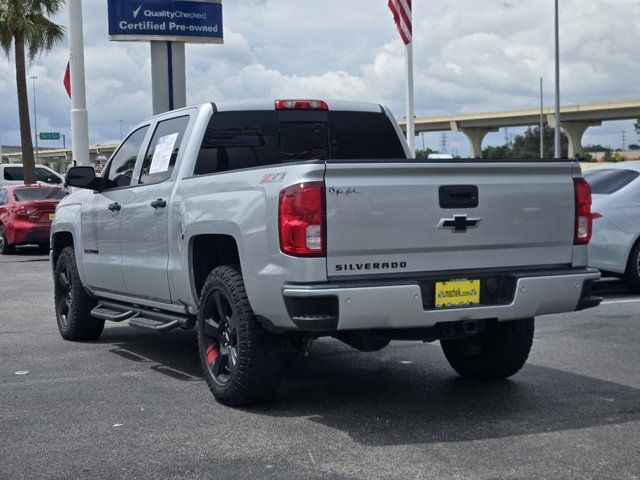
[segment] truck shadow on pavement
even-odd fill
[[[496,382],[474,382],[461,379],[449,368],[438,346],[409,345],[405,344],[375,354],[368,360],[355,360],[349,352],[335,355],[328,352],[293,365],[294,375],[285,383],[279,403],[258,410],[266,414],[286,417],[303,415],[323,425],[344,431],[360,443],[368,445],[390,445],[424,443],[457,442],[545,433],[638,421],[640,417],[640,390],[626,386],[551,368],[528,365],[513,379]]]
[[[248,414],[283,418],[308,417],[310,421],[344,432],[361,444],[375,446],[469,441],[476,440],[546,433],[640,421],[640,389],[547,367],[528,365],[513,379],[487,383],[462,380],[450,369],[437,345],[427,346],[416,343],[395,343],[379,353],[359,353],[335,341],[323,340],[315,343],[310,356],[292,355],[279,396],[271,404],[245,409]],[[123,328],[113,328],[103,342],[110,343],[107,338],[119,338],[111,352],[129,360],[148,363],[150,369],[179,380],[202,382],[202,388],[206,388],[200,369],[193,332],[180,332],[152,337]]]

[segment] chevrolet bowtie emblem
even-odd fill
[[[482,220],[479,218],[468,218],[467,215],[456,215],[452,218],[448,219],[441,219],[438,226],[439,229],[450,229],[454,232],[465,232],[471,228],[477,228]]]

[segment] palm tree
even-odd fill
[[[16,78],[22,153],[24,168],[24,184],[35,183],[35,164],[30,124],[27,88],[25,48],[31,61],[36,55],[50,50],[64,38],[64,28],[48,19],[60,10],[65,0],[0,0],[0,46],[9,57],[13,46],[15,56]]]

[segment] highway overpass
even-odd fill
[[[70,165],[72,160],[72,152],[71,148],[47,148],[38,150],[38,163],[47,165],[53,168],[57,171],[64,173]],[[92,164],[105,163],[110,157],[117,147],[117,144],[107,144],[103,145],[90,146],[90,161]],[[7,152],[3,149],[2,154],[1,163],[22,163],[22,152],[16,147],[10,147]]]
[[[496,131],[500,128],[509,127],[534,126],[540,124],[540,109],[532,109],[484,113],[451,115],[421,118],[416,118],[416,133],[428,132],[451,131],[464,133],[469,141],[472,158],[480,157],[482,153],[482,142],[487,133]],[[566,105],[561,108],[561,126],[569,140],[569,158],[582,153],[582,138],[588,127],[600,125],[604,121],[635,119],[640,119],[640,99],[614,102],[577,105]],[[555,113],[553,108],[545,108],[543,112],[546,124],[555,128]],[[405,131],[405,121],[401,120],[401,126]]]

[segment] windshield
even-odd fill
[[[618,191],[640,176],[640,172],[631,170],[613,169],[603,169],[599,170],[586,171],[584,175],[591,188],[593,194],[611,194]]]
[[[16,189],[13,193],[16,201],[32,201],[55,200],[60,200],[65,197],[68,193],[66,190],[58,188],[22,188],[20,189]]]

